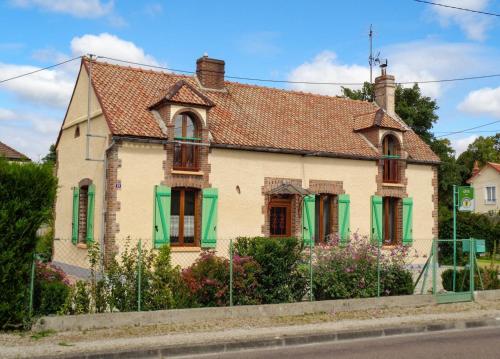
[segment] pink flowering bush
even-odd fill
[[[372,243],[365,237],[354,234],[346,246],[340,245],[338,238],[333,237],[326,244],[315,247],[313,263],[313,292],[316,300],[372,297],[377,296],[377,266],[380,265],[380,281],[381,295],[400,295],[413,293],[413,286],[411,272],[405,268],[406,262],[410,256],[410,248],[401,246],[397,246],[387,250],[383,249],[379,251],[377,245]]]
[[[191,300],[191,306],[225,306],[229,305],[229,260],[215,255],[212,251],[204,251],[191,266],[183,270],[182,275],[183,280],[189,291]],[[250,257],[241,257],[236,255],[233,259],[233,300],[235,305],[254,304],[259,304],[260,300],[257,289],[258,285],[257,278],[260,268],[258,264]]]

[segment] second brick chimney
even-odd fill
[[[223,60],[214,59],[210,58],[206,55],[198,59],[196,63],[196,75],[202,86],[209,89],[224,89],[224,85],[225,63]]]
[[[381,75],[375,79],[375,102],[390,115],[395,115],[395,77],[391,75],[387,75],[386,70],[386,64],[381,66],[382,71]]]

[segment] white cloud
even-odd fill
[[[158,61],[153,56],[146,54],[144,50],[136,45],[132,42],[121,39],[114,35],[107,33],[102,33],[98,35],[87,34],[80,37],[76,37],[71,40],[71,48],[73,55],[84,55],[90,53],[102,56],[106,56],[129,61],[151,65],[159,65]]]
[[[405,82],[444,79],[458,77],[471,74],[471,69],[477,68],[477,63],[482,63],[481,69],[485,72],[491,71],[500,60],[497,54],[490,51],[481,45],[461,43],[447,43],[430,40],[424,40],[388,46],[382,49],[383,58],[388,58],[388,72],[396,76],[396,82]],[[347,64],[341,63],[334,52],[328,51],[323,51],[312,60],[298,66],[290,73],[288,79],[294,81],[329,82],[346,82],[361,83],[369,80],[369,65]],[[337,95],[341,93],[340,86],[293,84],[293,89],[331,95]],[[433,98],[439,98],[446,89],[454,85],[450,83],[419,84],[423,93]],[[374,67],[374,79],[379,73],[379,69]],[[357,86],[345,86],[355,88]]]
[[[0,121],[7,121],[14,120],[16,117],[15,112],[8,109],[0,108]]]
[[[63,13],[82,18],[95,18],[104,16],[109,14],[113,11],[114,1],[105,2],[98,0],[12,0],[11,3],[16,6],[26,8],[30,8],[35,7],[50,12]]]
[[[481,41],[485,39],[487,30],[492,26],[492,20],[490,17],[482,15],[455,9],[437,6],[430,6],[432,13],[436,15],[441,25],[446,27],[451,24],[455,24],[459,26],[469,39]],[[440,3],[447,5],[481,11],[486,10],[490,1],[491,0],[441,0]]]
[[[68,98],[71,94],[74,83],[74,79],[70,77],[64,70],[57,69],[55,70],[47,70],[26,76],[3,83],[1,89],[6,90],[14,95],[19,99],[29,101],[37,104],[41,104],[52,107],[63,107],[67,105]],[[0,72],[3,78],[8,78],[34,71],[40,68],[27,65],[17,65],[0,63]]]
[[[334,52],[328,51],[323,51],[316,56],[311,62],[306,62],[296,68],[289,74],[288,79],[292,81],[311,82],[335,82],[362,83],[369,80],[369,70],[367,66],[354,65],[348,65],[342,64],[337,61],[337,56]],[[292,84],[291,87],[296,90],[312,92],[328,95],[341,95],[341,87],[334,85],[320,85],[298,84]]]
[[[487,87],[481,89],[470,92],[463,101],[459,104],[458,109],[465,112],[473,114],[487,114],[496,117],[500,118],[500,87],[494,88]]]
[[[476,140],[479,136],[475,134],[466,137],[458,139],[454,139],[449,142],[451,142],[451,146],[454,148],[455,152],[455,156],[457,157],[469,147],[467,146]]]
[[[163,11],[163,7],[161,3],[159,3],[155,2],[155,3],[146,4],[144,10],[145,13],[149,16],[153,17],[158,15],[162,13]]]

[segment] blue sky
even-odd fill
[[[500,73],[500,18],[435,7],[408,0],[361,1],[220,1],[30,0],[7,0],[0,3],[0,20],[3,35],[0,41],[0,80],[79,55],[89,53],[179,69],[194,70],[196,59],[206,52],[209,56],[226,60],[226,74],[235,76],[322,82],[362,82],[368,79],[368,30],[371,23],[375,29],[374,49],[389,61],[389,72],[395,75],[397,81],[427,80]],[[0,140],[24,152],[36,160],[47,152],[49,145],[55,141],[76,77],[78,61],[38,74],[0,84]],[[500,76],[492,79],[421,86],[424,93],[438,100],[440,120],[433,129],[439,134],[500,120]],[[477,135],[491,135],[500,128],[499,123],[474,131],[449,137],[458,151],[462,151]],[[500,13],[500,0],[439,0],[440,2],[481,10]],[[341,90],[335,86],[313,85],[281,85],[285,88],[335,95]]]

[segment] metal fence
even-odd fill
[[[325,298],[324,292],[328,292],[328,286],[336,286],[335,280],[325,282],[322,278],[347,278],[346,285],[355,288],[350,295],[341,293],[337,298],[346,298],[373,297],[404,294],[418,295],[432,293],[443,303],[447,302],[472,300],[474,289],[484,289],[482,269],[478,265],[476,259],[477,239],[459,239],[454,246],[452,240],[417,239],[408,247],[386,245],[382,243],[368,243],[369,246],[356,249],[350,243],[344,246],[315,245],[311,242],[303,247],[301,255],[298,259],[303,282],[302,293],[297,294],[296,300],[307,300],[336,299],[336,293]],[[30,314],[35,313],[36,282],[42,271],[46,271],[48,267],[57,269],[67,283],[74,287],[77,282],[83,282],[95,287],[95,281],[109,277],[108,269],[103,265],[101,256],[91,252],[85,245],[74,244],[70,241],[55,240],[51,252],[34,254],[29,287],[30,294],[29,309]],[[132,281],[134,303],[129,310],[144,310],[143,302],[148,278],[143,278],[144,272],[153,250],[147,241],[128,242],[129,258],[131,259],[133,275],[123,275],[123,281]],[[224,285],[228,292],[228,301],[221,304],[231,306],[235,305],[235,275],[235,269],[240,270],[234,262],[239,260],[234,240],[218,240],[216,247],[210,250],[213,254],[226,260],[228,273],[227,281]],[[200,257],[200,252],[187,248],[171,248],[171,263],[183,270],[188,270]],[[333,268],[332,271],[345,271],[328,277],[329,263],[335,258],[340,258],[350,264]],[[365,261],[373,261],[376,272],[364,273],[356,265]],[[403,271],[395,272],[390,270],[392,262],[397,262]],[[401,275],[411,276],[411,289],[408,285],[408,281],[398,282]],[[319,285],[326,286],[326,290],[318,290]],[[397,288],[402,282],[406,288]],[[107,311],[112,311],[116,308],[108,308]],[[477,288],[476,281],[480,282]]]

